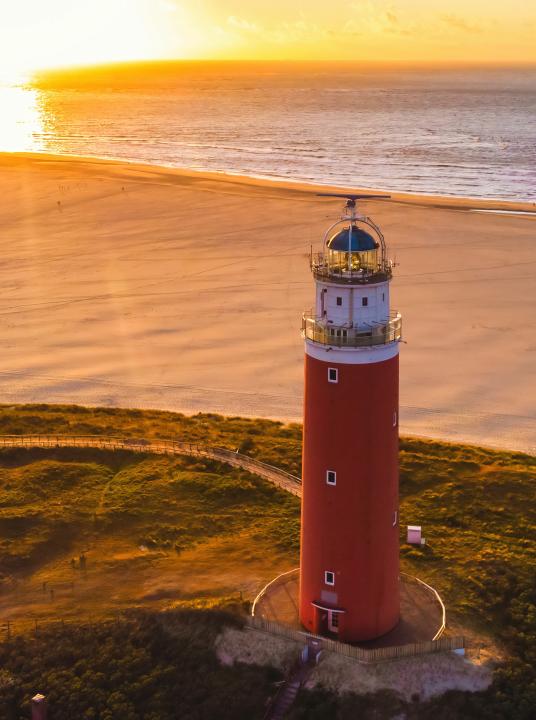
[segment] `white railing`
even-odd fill
[[[400,314],[395,312],[385,323],[372,326],[368,329],[356,328],[327,322],[325,318],[320,318],[310,313],[304,313],[302,320],[302,333],[305,338],[324,345],[355,348],[382,345],[401,340],[402,332],[402,318]]]

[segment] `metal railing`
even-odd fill
[[[398,313],[393,313],[386,323],[377,325],[365,330],[327,322],[325,318],[320,318],[304,312],[302,319],[302,331],[304,338],[311,340],[316,343],[338,347],[346,347],[355,348],[382,345],[401,340],[402,332],[402,316]]]
[[[433,595],[441,610],[441,623],[436,633],[432,639],[434,641],[438,640],[443,637],[446,630],[446,609],[443,601],[437,590],[416,576],[412,576],[404,572],[400,572],[400,576],[403,576],[408,581],[419,584]]]
[[[299,497],[301,496],[301,480],[292,474],[263,462],[229,449],[205,446],[183,441],[162,439],[134,439],[111,436],[88,435],[78,436],[59,435],[0,435],[0,448],[97,448],[105,450],[122,450],[141,453],[171,455],[185,455],[205,458],[222,462],[248,471]]]
[[[379,258],[373,265],[365,265],[361,267],[354,267],[349,269],[346,262],[338,261],[336,262],[330,261],[328,254],[321,252],[312,255],[310,263],[314,278],[321,280],[326,280],[340,284],[366,284],[384,282],[390,280],[392,276],[392,265],[388,260]]]

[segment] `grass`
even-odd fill
[[[294,497],[244,471],[214,462],[189,458],[171,458],[94,450],[17,450],[0,451],[0,471],[3,482],[0,494],[0,585],[4,590],[0,602],[0,609],[12,622],[30,617],[86,615],[104,617],[131,606],[166,607],[171,603],[191,605],[193,600],[242,593],[249,597],[279,568],[295,562],[299,539],[299,503]],[[79,557],[84,553],[87,568],[82,569]]]
[[[0,612],[11,619],[86,614],[101,618],[126,608],[207,607],[240,592],[247,601],[272,576],[297,564],[300,501],[250,474],[218,463],[189,458],[166,458],[97,450],[16,450],[0,452],[0,588]],[[493,698],[471,711],[471,702],[451,696],[451,706],[459,709],[450,717],[531,718],[522,708],[536,704],[536,679],[531,669],[536,662],[536,516],[534,507],[536,459],[527,455],[405,437],[400,446],[402,568],[430,582],[443,596],[453,628],[492,636],[506,648],[514,660],[497,674]],[[168,412],[32,405],[0,407],[0,434],[44,433],[117,435],[134,438],[172,438],[235,449],[299,475],[301,446],[301,426],[207,414],[189,417]],[[326,714],[301,714],[311,701],[305,693],[298,704],[295,717],[348,717],[369,705],[346,698],[342,704],[330,694],[314,697]],[[421,524],[427,543],[420,549],[404,545],[403,529],[406,524]],[[412,716],[442,718],[442,706],[432,703]],[[70,559],[87,553],[87,571],[71,567]]]
[[[278,536],[285,526],[285,516],[290,513],[295,522],[295,504],[287,495],[252,475],[214,462],[180,458],[175,459],[93,451],[51,451],[37,450],[4,450],[0,455],[0,465],[4,481],[0,499],[0,524],[4,540],[0,542],[0,561],[3,568],[23,570],[66,548],[75,537],[91,539],[109,534],[128,536],[134,544],[180,552],[212,537],[239,534],[246,530],[259,540],[270,535],[272,548],[282,544]],[[294,522],[289,530],[292,537],[285,540],[284,548],[296,548],[298,540]]]
[[[494,583],[494,596],[503,585],[511,585],[513,574],[522,584],[532,579],[536,565],[536,507],[534,501],[536,486],[536,458],[520,454],[414,439],[404,439],[401,443],[401,509],[401,524],[421,524],[427,543],[421,550],[402,543],[402,564],[405,569],[424,578],[440,591],[447,602],[450,620],[458,619],[481,630],[490,628],[494,621],[494,603],[489,601],[489,584]]]

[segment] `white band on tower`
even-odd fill
[[[307,355],[317,360],[335,364],[348,364],[352,365],[367,364],[382,362],[390,359],[399,354],[399,345],[398,341],[387,344],[360,348],[342,348],[324,345],[319,344],[306,339],[305,342],[305,351]]]

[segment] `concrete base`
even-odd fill
[[[368,648],[389,647],[432,640],[442,624],[442,609],[433,593],[412,578],[401,576],[400,585],[401,617],[396,627],[384,636],[364,643],[358,643],[359,647]],[[293,573],[285,575],[271,583],[257,600],[254,615],[299,630],[304,630],[299,621],[298,603],[299,589],[299,570]]]

